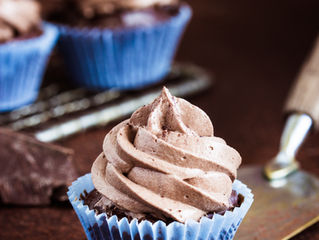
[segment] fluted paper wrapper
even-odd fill
[[[168,225],[162,221],[158,221],[154,223],[145,220],[138,223],[137,219],[133,219],[130,223],[127,218],[123,218],[119,221],[116,215],[108,218],[105,213],[96,215],[94,211],[89,209],[88,206],[83,204],[83,200],[80,200],[80,195],[85,192],[91,192],[94,188],[90,174],[78,178],[69,188],[68,195],[71,203],[84,229],[88,239],[129,239],[133,240],[140,239],[148,239],[146,240],[159,239],[191,240],[208,239],[217,240],[232,239],[253,201],[253,195],[248,187],[237,179],[233,184],[233,190],[244,196],[244,200],[240,207],[236,207],[233,211],[228,211],[223,215],[215,214],[212,219],[202,217],[199,223],[192,220],[188,221],[184,224],[177,222],[173,222]]]
[[[23,40],[17,40],[6,43],[0,44],[0,111],[8,111],[29,103],[36,99],[45,69],[51,52],[56,43],[58,36],[58,32],[57,28],[49,24],[43,24],[42,28],[43,32],[41,36]]]
[[[117,29],[81,28],[71,27],[64,25],[59,25],[61,35],[58,46],[67,66],[74,83],[78,86],[93,89],[105,89],[109,88],[126,89],[130,89],[139,88],[151,84],[160,80],[169,72],[173,58],[181,36],[191,16],[191,10],[188,5],[181,6],[178,14],[166,21],[157,23],[152,26],[142,26],[131,28]]]

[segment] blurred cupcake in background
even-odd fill
[[[121,89],[131,89],[143,87],[161,80],[169,71],[180,38],[191,16],[191,10],[189,6],[176,0],[74,0],[64,1],[55,0],[44,10],[48,20],[57,23],[60,28],[60,35],[59,48],[74,82],[79,86],[94,89],[116,88]]]
[[[29,103],[36,99],[48,58],[57,40],[58,34],[56,27],[46,24],[42,24],[39,4],[31,0],[0,0],[0,111],[8,111]]]

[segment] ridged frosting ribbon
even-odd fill
[[[92,166],[92,178],[96,189],[118,207],[135,217],[150,214],[160,219],[171,218],[180,222],[184,222],[188,219],[198,220],[208,212],[215,212],[227,210],[230,205],[229,200],[232,190],[232,182],[236,178],[237,170],[241,162],[241,158],[238,152],[226,144],[224,140],[214,136],[213,126],[208,116],[199,108],[182,99],[172,96],[167,89],[163,88],[161,95],[152,103],[141,108],[134,112],[130,119],[122,122],[115,127],[106,135],[103,145],[103,150]]]
[[[0,42],[4,42],[10,40],[19,35],[27,33],[31,30],[39,26],[41,21],[40,16],[40,8],[38,3],[32,0],[0,0]]]

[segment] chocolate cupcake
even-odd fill
[[[0,0],[0,91],[0,111],[12,110],[13,109],[29,103],[36,99],[48,58],[56,42],[58,34],[56,27],[46,24],[42,24],[40,16],[40,7],[35,1],[29,0]]]
[[[72,78],[77,85],[93,89],[115,88],[122,89],[131,89],[143,87],[161,80],[169,71],[180,38],[191,16],[191,9],[187,4],[172,0],[89,0],[68,0],[62,6],[56,2],[56,6],[45,11],[49,20],[58,24],[60,28],[61,36],[58,44]]]
[[[138,238],[159,239],[216,239],[232,239],[238,227],[253,201],[253,196],[247,186],[236,180],[237,170],[241,162],[241,158],[238,152],[226,144],[224,140],[213,135],[213,127],[209,118],[203,111],[184,100],[171,96],[168,90],[164,88],[160,96],[152,103],[137,110],[130,119],[122,122],[115,127],[106,135],[103,145],[103,151],[98,157],[92,166],[91,173],[80,178],[72,184],[68,193],[70,201],[78,215],[89,239],[110,239],[119,237],[125,239],[127,235],[132,239]]]

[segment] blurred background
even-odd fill
[[[311,49],[319,28],[318,1],[309,1],[305,4],[298,1],[243,1],[222,1],[200,0],[187,2],[193,7],[193,16],[182,40],[176,56],[177,61],[194,63],[206,69],[213,75],[216,82],[210,90],[188,99],[194,104],[203,109],[211,118],[217,135],[225,139],[240,152],[243,158],[243,164],[264,163],[276,153],[278,146],[284,121],[282,110],[289,90],[304,60]],[[86,161],[93,151],[99,154],[100,146],[96,142],[101,142],[105,135],[105,131],[93,130],[68,141],[73,148],[80,148],[76,152],[76,159]],[[316,142],[319,136],[314,136],[306,143],[307,147],[301,152],[303,161],[309,161],[310,167],[304,166],[310,171],[314,171],[314,167],[318,170],[319,166],[315,160],[319,153],[316,149]],[[90,141],[84,145],[80,143],[88,136],[93,137],[97,141]],[[80,172],[86,173],[86,168]]]

